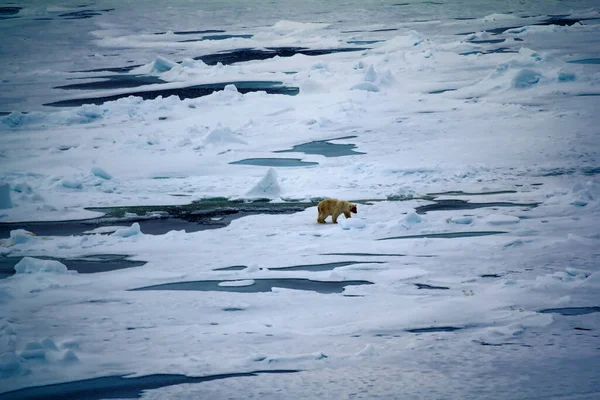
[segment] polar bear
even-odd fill
[[[330,215],[332,216],[332,222],[337,224],[337,219],[342,213],[347,219],[351,217],[351,213],[357,213],[357,208],[356,204],[349,203],[348,201],[335,199],[336,198],[327,198],[318,203],[318,214],[317,223],[325,223],[325,219]]]

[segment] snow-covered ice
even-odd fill
[[[248,191],[247,195],[251,197],[276,198],[280,196],[281,192],[281,188],[278,179],[276,171],[270,167],[264,177],[259,180],[253,188]]]
[[[344,219],[346,218],[341,217],[338,222],[341,228],[345,230],[354,229],[361,229],[365,228],[366,224],[362,219],[356,218]]]
[[[48,260],[38,259],[31,257],[23,257],[15,266],[15,270],[17,274],[24,274],[47,273],[67,273],[67,267],[63,264],[58,261],[54,260]]]
[[[114,231],[111,235],[116,237],[127,238],[141,234],[141,230],[140,225],[138,222],[134,222],[130,227],[121,228]]]
[[[237,280],[235,281],[227,281],[221,282],[220,281],[219,286],[228,287],[235,287],[250,286],[254,284],[254,280]]]
[[[76,399],[84,388],[68,382],[97,378],[122,379],[118,385],[102,387],[105,397],[180,398],[448,398],[591,399],[600,396],[599,350],[600,310],[600,68],[600,14],[594,1],[444,2],[295,2],[278,5],[260,0],[247,7],[234,2],[105,2],[101,5],[30,1],[0,8],[0,39],[4,64],[0,77],[0,398],[44,398],[44,384]],[[88,274],[67,271],[68,259],[113,255],[147,263],[142,266]],[[358,203],[358,214],[334,224],[316,224],[316,203],[327,196]],[[331,157],[298,146],[334,140],[355,147],[357,152]],[[241,160],[282,158],[282,149],[296,162],[274,167],[236,163]],[[50,107],[43,104],[78,98],[116,98],[76,107]],[[192,290],[194,282],[209,282],[219,290]],[[271,93],[273,87],[288,87],[290,95]],[[74,225],[81,235],[59,234]],[[186,99],[167,95],[176,89]]]

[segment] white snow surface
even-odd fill
[[[59,15],[82,11],[73,4],[27,0],[15,17],[0,20],[4,56],[9,60],[0,72],[0,111],[12,112],[0,117],[0,224],[0,268],[14,257],[22,258],[11,271],[0,269],[0,385],[0,397],[13,390],[113,375],[179,374],[197,376],[272,370],[296,370],[286,374],[262,374],[150,389],[139,394],[143,399],[188,398],[280,399],[329,398],[591,399],[600,396],[600,250],[600,66],[600,14],[594,1],[544,2],[401,2],[300,2],[288,12],[261,0],[232,19],[229,2],[177,3],[105,1],[90,19],[70,19]],[[81,235],[39,235],[30,222],[79,220],[104,216],[93,207],[182,205],[215,196],[239,200],[268,197],[276,204],[333,197],[358,202],[358,215],[318,225],[316,205],[294,213],[261,213],[232,219],[213,217],[225,226],[190,233],[180,229],[156,236],[143,229],[144,218],[156,224],[169,223],[163,212],[107,217]],[[195,99],[127,97],[97,105],[51,109],[42,103],[79,96],[104,96],[130,92],[132,88],[71,91],[52,87],[105,75],[155,77],[166,82],[134,89],[143,91],[227,82],[225,89]],[[368,50],[311,56],[302,54],[223,65],[209,65],[193,57],[241,48],[300,47],[319,49],[355,46]],[[104,254],[126,255],[146,265],[92,274],[72,273],[58,260]],[[302,144],[337,138],[364,154],[335,157],[300,152],[272,153]],[[297,96],[242,91],[237,81],[278,81],[300,89]],[[219,290],[132,290],[155,285],[216,280]],[[284,167],[230,164],[252,158],[294,158],[317,165]],[[188,32],[211,29],[254,36],[182,42],[211,34]],[[320,293],[317,283],[351,281],[342,292]],[[576,24],[539,25],[552,15],[584,20]],[[69,72],[139,64],[127,72]],[[305,290],[281,285],[284,279],[299,279]],[[251,292],[273,278],[272,290]]]

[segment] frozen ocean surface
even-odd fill
[[[597,1],[313,1],[47,1],[0,2],[0,328],[0,399],[208,398],[213,399],[595,399],[600,397],[600,11]],[[356,202],[359,213],[325,225],[317,223],[317,203],[327,196]]]

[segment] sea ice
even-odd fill
[[[47,349],[56,351],[57,349],[57,347],[54,341],[48,337],[41,339],[40,343],[43,347]]]
[[[285,396],[289,398],[392,398],[400,393],[407,398],[558,398],[598,393],[596,314],[564,317],[536,312],[553,306],[598,306],[599,270],[598,100],[597,41],[599,25],[594,19],[569,27],[530,26],[556,15],[599,15],[592,0],[572,2],[470,2],[468,9],[425,1],[397,7],[370,1],[367,21],[361,1],[333,2],[303,3],[292,9],[297,22],[278,21],[281,9],[260,1],[240,10],[239,19],[219,10],[234,2],[223,0],[194,11],[194,5],[176,1],[167,12],[159,2],[111,2],[114,10],[84,21],[64,21],[55,13],[78,11],[71,6],[26,7],[2,29],[25,41],[5,40],[0,116],[0,180],[9,184],[12,207],[0,210],[1,221],[34,221],[31,228],[39,237],[13,230],[0,252],[16,258],[36,254],[63,259],[124,253],[150,262],[141,267],[90,275],[43,273],[0,279],[0,392],[119,374],[151,375],[168,373],[196,376],[277,368],[302,371],[288,374],[266,374],[144,390],[143,398],[253,398]],[[197,85],[231,82],[274,82],[301,89],[297,96],[238,91],[233,84],[204,97],[123,98],[98,105],[47,110],[41,103],[91,94],[52,87],[79,78],[138,83],[135,74],[152,74],[165,81],[143,90],[194,90]],[[99,217],[85,207],[146,206],[159,211],[163,205],[176,212],[104,217],[98,224],[123,224],[148,219],[148,232],[164,225],[179,229],[177,213],[210,223],[209,230],[143,236],[139,225],[93,229],[113,236],[49,236],[42,221]],[[243,285],[277,274],[278,278],[362,283],[332,294],[276,288],[259,293],[169,291],[160,293],[128,290],[167,282],[231,280],[221,285]],[[328,158],[318,156],[319,166],[282,169],[229,164],[298,145],[347,137],[367,154]],[[209,66],[188,57],[226,54],[241,47],[294,53],[299,45],[316,53]],[[339,227],[316,224],[314,203],[324,196],[365,201],[356,217],[338,219]],[[253,38],[195,42],[203,33],[153,35],[154,30],[202,29],[204,25]],[[477,204],[470,210],[438,209],[419,215],[414,211],[431,197],[425,194]],[[360,263],[331,271],[271,270],[278,267],[333,264]],[[277,214],[280,204],[238,202],[240,196],[276,199],[295,213]],[[324,54],[351,41],[372,41],[365,50]],[[239,217],[220,215],[246,207],[266,213]],[[441,239],[375,240],[387,236],[420,237],[438,233]],[[127,390],[98,387],[100,395],[125,397]],[[28,389],[40,396],[74,384]],[[497,234],[480,237],[477,227],[500,225]],[[97,90],[97,97],[127,93],[125,88]],[[28,14],[52,18],[32,25]],[[68,70],[108,68],[115,70],[81,73]],[[52,43],[55,55],[34,49]],[[52,264],[48,269],[64,272],[63,264]],[[507,27],[529,26],[498,34]],[[207,216],[192,214],[197,206]],[[480,55],[460,56],[475,49]],[[455,332],[434,332],[459,327]]]
[[[61,181],[61,185],[65,188],[72,189],[78,189],[76,190],[82,189],[83,185],[82,183],[76,180],[69,179],[65,179]]]
[[[50,260],[38,259],[31,257],[23,257],[23,259],[16,264],[14,268],[17,274],[27,274],[48,273],[65,274],[69,272],[66,266],[62,263],[58,261],[54,260]]]
[[[323,93],[328,91],[327,87],[316,80],[308,78],[303,81],[299,84],[299,89],[301,94],[308,94]]]
[[[277,174],[274,168],[269,168],[265,176],[259,180],[255,186],[247,192],[247,196],[253,197],[257,197],[276,198],[280,196],[282,190],[279,183]]]
[[[506,215],[496,214],[491,214],[484,218],[485,222],[491,225],[506,225],[515,224],[520,222],[520,219],[518,217]]]
[[[126,238],[142,234],[140,226],[138,222],[135,222],[129,227],[117,230],[109,236],[116,237]]]
[[[136,72],[140,72],[148,74],[157,73],[162,73],[168,71],[179,64],[166,58],[159,55],[153,62],[145,66],[140,67]]]
[[[111,180],[112,178],[112,176],[104,170],[101,168],[97,167],[93,167],[91,170],[91,173],[95,176],[105,180]]]
[[[8,239],[1,242],[0,243],[1,244],[6,247],[10,247],[12,246],[30,242],[30,241],[35,240],[35,234],[26,230],[22,229],[18,229],[16,230],[11,230],[9,235],[10,235]]]
[[[451,217],[446,220],[448,223],[459,224],[463,224],[467,225],[472,223],[473,221],[473,217],[461,216],[457,216],[455,217]]]
[[[530,69],[522,69],[514,76],[513,81],[513,87],[520,89],[525,89],[534,86],[540,81],[542,74],[534,70]]]
[[[411,225],[422,223],[424,220],[424,218],[415,212],[413,211],[409,211],[404,218],[404,225],[407,226],[413,226]]]
[[[83,234],[102,234],[113,233],[120,229],[126,229],[130,227],[122,226],[103,226],[90,230],[84,231]]]
[[[255,281],[251,279],[247,280],[224,281],[218,284],[219,286],[228,287],[238,287],[249,286],[254,285]]]
[[[373,83],[375,82],[377,78],[377,74],[372,64],[371,64],[367,70],[364,75],[364,81]]]
[[[370,82],[361,82],[351,87],[350,90],[359,90],[371,92],[379,92],[379,90],[380,90],[378,86]]]
[[[344,218],[340,218],[338,221],[339,226],[343,229],[345,230],[356,229],[361,229],[365,228],[366,224],[365,223],[362,219],[356,218],[350,218],[348,219]]]
[[[14,298],[13,297],[9,292],[8,289],[4,288],[0,288],[0,303],[6,302]],[[0,248],[1,250],[1,246]],[[1,251],[0,253],[1,255]]]
[[[206,145],[220,146],[224,146],[234,144],[248,144],[240,135],[232,131],[230,128],[221,126],[219,125],[208,133],[203,140]]]
[[[62,357],[63,361],[71,363],[71,362],[75,362],[79,361],[79,359],[75,352],[73,350],[69,349],[67,350],[66,350]]]
[[[313,353],[307,354],[283,355],[276,355],[264,357],[257,357],[257,361],[265,362],[269,364],[284,363],[298,362],[316,360],[322,360],[328,358],[326,354],[322,352],[317,352]]]

